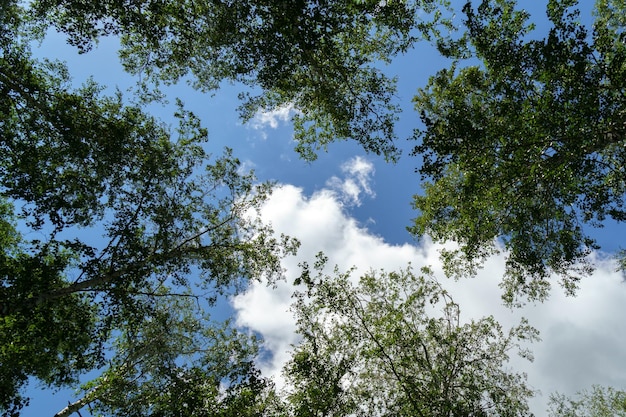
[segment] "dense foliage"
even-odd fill
[[[510,0],[484,0],[476,6],[469,1],[464,8],[467,46],[447,49],[448,56],[471,58],[468,65],[461,59],[450,68],[438,72],[414,99],[426,127],[417,134],[420,141],[414,152],[425,157],[419,172],[430,181],[414,202],[419,214],[412,229],[418,235],[427,234],[439,240],[453,239],[461,245],[457,254],[449,254],[450,263],[469,267],[504,245],[507,256],[507,272],[503,285],[507,301],[512,302],[522,295],[534,300],[546,298],[551,273],[560,276],[565,288],[572,293],[578,280],[590,269],[585,258],[597,244],[588,236],[587,226],[602,226],[606,218],[620,222],[626,219],[623,203],[626,189],[624,139],[626,132],[626,97],[624,89],[626,73],[625,12],[623,2],[606,0],[596,2],[594,27],[588,28],[580,22],[574,0],[552,0],[548,2],[547,13],[551,26],[546,37],[535,39],[529,15]]]
[[[208,0],[125,1],[39,0],[32,5],[34,13],[52,22],[58,29],[67,34],[70,42],[85,52],[103,35],[120,35],[122,45],[120,56],[125,67],[131,74],[140,74],[151,81],[175,82],[187,78],[194,87],[207,91],[217,88],[222,81],[237,81],[259,89],[246,92],[241,109],[245,118],[250,118],[259,110],[294,106],[297,149],[306,159],[316,159],[315,151],[335,140],[352,139],[360,142],[367,150],[393,159],[399,155],[394,142],[394,124],[399,110],[394,102],[395,83],[378,68],[379,64],[409,49],[417,38],[436,33],[444,1],[432,0],[410,1],[297,0],[214,1]]]
[[[59,62],[35,60],[30,54],[24,12],[16,2],[3,2],[0,14],[3,29],[0,38],[0,129],[2,137],[0,162],[2,273],[0,277],[0,407],[10,414],[18,411],[25,401],[18,393],[31,376],[52,387],[75,383],[81,373],[98,368],[114,367],[122,352],[116,346],[130,329],[138,330],[168,305],[159,307],[159,298],[195,297],[200,305],[210,305],[219,292],[237,290],[250,279],[275,279],[281,275],[280,257],[296,248],[296,241],[272,237],[271,230],[257,221],[252,213],[270,193],[268,185],[254,185],[252,175],[239,173],[239,162],[227,149],[222,156],[212,158],[205,149],[207,133],[195,116],[180,105],[176,117],[180,123],[174,131],[144,112],[140,106],[125,104],[121,95],[102,96],[101,87],[91,82],[79,88],[72,88],[65,67]]]

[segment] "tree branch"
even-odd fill
[[[101,387],[97,387],[92,390],[88,392],[85,396],[78,400],[73,403],[68,402],[68,406],[56,413],[53,417],[67,417],[74,413],[79,413],[80,416],[79,410],[83,408],[86,405],[94,401],[96,391]]]

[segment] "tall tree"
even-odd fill
[[[448,253],[449,267],[470,268],[503,245],[506,253],[505,299],[512,304],[525,297],[542,300],[548,293],[550,275],[557,274],[568,292],[573,292],[579,279],[592,269],[585,257],[598,245],[588,234],[587,226],[600,227],[607,218],[619,222],[626,220],[623,203],[626,189],[625,163],[626,105],[626,39],[624,2],[602,0],[596,1],[594,26],[590,29],[581,24],[574,0],[549,0],[547,13],[551,26],[546,38],[534,38],[528,12],[517,9],[513,0],[483,0],[476,6],[470,1],[464,6],[467,47],[446,49],[448,56],[472,58],[468,65],[459,59],[451,68],[439,71],[414,99],[425,126],[417,135],[420,142],[414,152],[425,157],[419,173],[428,181],[424,193],[414,198],[419,214],[411,231],[418,235],[428,234],[438,240],[454,239],[461,247],[456,253]]]
[[[298,243],[288,238],[277,238],[253,214],[272,189],[269,185],[254,185],[253,175],[240,172],[239,162],[227,149],[222,156],[212,157],[206,151],[207,130],[181,103],[175,116],[179,123],[174,130],[145,113],[139,105],[125,104],[120,93],[107,98],[94,82],[72,89],[66,67],[56,61],[37,61],[30,55],[24,4],[10,1],[0,4],[0,197],[0,407],[8,416],[17,413],[27,399],[19,397],[22,388],[31,376],[52,387],[75,383],[79,375],[113,360],[115,339],[144,324],[146,318],[158,313],[156,300],[163,296],[162,289],[168,287],[170,296],[193,297],[209,306],[220,293],[235,291],[251,279],[277,279],[281,274],[280,257],[295,250]]]
[[[549,412],[551,417],[622,417],[626,416],[626,392],[614,389],[609,387],[593,386],[590,391],[583,391],[577,394],[576,398],[569,398],[561,394],[552,395],[550,401],[550,408]]]
[[[294,308],[298,321],[298,331],[303,338],[286,369],[286,375],[294,387],[290,396],[292,415],[297,416],[523,416],[529,414],[526,399],[533,394],[525,382],[525,376],[506,369],[509,353],[520,347],[519,342],[537,339],[537,332],[524,322],[506,332],[491,316],[465,323],[461,321],[459,307],[427,271],[419,275],[409,269],[398,272],[371,272],[363,275],[357,285],[351,284],[350,273],[315,277],[305,276],[309,290],[298,295]],[[521,349],[520,354],[529,355],[527,351]]]
[[[439,7],[448,2],[437,0],[415,1],[342,0],[338,1],[318,0],[284,1],[280,0],[228,1],[203,0],[129,1],[38,0],[32,3],[33,15],[52,22],[59,30],[67,34],[69,42],[85,52],[103,35],[119,35],[122,43],[120,55],[127,70],[151,81],[159,80],[171,83],[187,77],[195,87],[206,91],[216,88],[222,81],[241,82],[254,88],[246,92],[241,109],[244,118],[251,118],[258,110],[269,110],[284,106],[293,106],[298,151],[307,159],[315,159],[317,150],[335,140],[352,139],[361,143],[367,150],[394,159],[398,154],[394,141],[394,124],[399,110],[393,100],[395,81],[382,73],[380,64],[409,49],[417,38],[431,35],[443,15]]]
[[[156,306],[144,316],[142,321],[122,329],[113,346],[114,353],[100,376],[84,385],[82,396],[57,413],[54,417],[66,417],[86,407],[95,415],[120,416],[187,416],[192,417],[260,415],[264,409],[267,396],[272,393],[273,387],[267,379],[261,377],[254,364],[258,354],[257,340],[239,331],[228,323],[212,322],[191,297],[172,296],[166,288],[161,288],[158,299],[151,300]]]

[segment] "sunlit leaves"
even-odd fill
[[[76,405],[75,410],[87,404],[93,412],[114,416],[143,416],[147,415],[164,416],[207,416],[254,415],[262,410],[265,396],[271,387],[269,381],[261,377],[253,362],[257,354],[257,340],[236,330],[229,322],[219,323],[212,321],[201,312],[192,297],[168,297],[169,289],[161,288],[153,301],[156,305],[152,312],[146,313],[141,321],[125,328],[114,344],[116,354],[108,363],[102,375],[83,386],[84,396]],[[66,411],[66,415],[71,415],[71,405]]]
[[[357,286],[351,283],[350,273],[308,278],[308,290],[298,295],[294,308],[298,319],[298,331],[303,338],[286,370],[286,374],[294,386],[290,399],[295,415],[360,415],[364,416],[407,415],[527,415],[526,399],[533,393],[525,384],[525,376],[505,370],[510,351],[518,350],[520,342],[536,340],[538,332],[524,322],[507,332],[491,316],[467,323],[461,320],[459,307],[442,287],[426,271],[420,276],[409,269],[398,272],[370,272],[361,277]]]

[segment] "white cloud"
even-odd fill
[[[374,173],[374,164],[359,156],[356,156],[342,165],[341,169],[344,174],[344,179],[334,176],[329,179],[326,184],[328,188],[334,190],[339,193],[338,197],[348,205],[361,206],[361,194],[363,193],[371,197],[375,197],[375,193],[371,187],[371,178]]]
[[[304,260],[312,265],[319,250],[330,256],[330,265],[337,264],[341,270],[345,270],[353,266],[360,266],[362,271],[372,268],[394,269],[408,261],[423,257],[419,249],[410,245],[394,246],[387,244],[379,237],[371,235],[354,220],[345,214],[342,203],[335,192],[325,189],[308,198],[304,195],[302,189],[291,185],[285,185],[275,191],[262,210],[262,215],[265,220],[271,223],[276,231],[296,236],[302,243],[298,256],[284,260],[284,266],[287,272],[286,282],[279,282],[275,288],[268,287],[263,284],[253,284],[248,291],[232,300],[237,313],[238,324],[249,327],[263,335],[266,345],[274,354],[270,360],[262,365],[263,372],[279,378],[283,364],[288,358],[291,345],[297,342],[295,331],[295,322],[289,311],[293,289],[292,283],[300,271],[298,263]]]
[[[246,175],[256,168],[256,164],[252,161],[248,159],[242,160],[237,170],[238,174],[242,175]]]
[[[547,302],[512,311],[502,306],[498,284],[504,267],[504,259],[500,256],[489,260],[476,278],[456,281],[439,278],[460,305],[464,319],[493,315],[507,328],[517,324],[522,315],[541,331],[542,341],[531,346],[535,356],[534,364],[513,357],[510,364],[518,370],[527,372],[530,385],[544,394],[532,400],[531,405],[537,415],[544,415],[550,392],[559,391],[569,394],[594,384],[612,385],[618,388],[626,388],[626,323],[623,316],[626,299],[626,287],[611,262],[599,261],[596,273],[582,282],[578,297],[568,297],[557,287]],[[361,273],[371,268],[393,270],[406,267],[409,262],[416,268],[427,264],[440,271],[438,246],[426,240],[418,245],[391,245],[371,233],[345,212],[343,199],[350,197],[352,202],[359,201],[360,193],[373,194],[369,184],[373,169],[366,160],[355,158],[343,166],[346,176],[353,179],[359,190],[354,199],[343,181],[329,181],[328,188],[307,197],[300,188],[288,184],[275,191],[262,210],[262,217],[273,224],[276,231],[296,236],[303,242],[298,256],[284,261],[288,279],[274,288],[254,283],[248,291],[233,300],[239,324],[258,332],[265,338],[266,347],[274,354],[261,366],[264,372],[277,378],[277,384],[281,386],[280,371],[297,339],[294,320],[289,311],[293,289],[292,282],[299,272],[298,262],[313,262],[317,253],[322,250],[328,257],[330,266],[338,265],[341,271],[356,265]]]
[[[249,124],[253,129],[261,131],[264,140],[267,136],[264,130],[267,128],[277,129],[281,123],[285,123],[289,121],[293,113],[296,111],[293,104],[286,104],[275,109],[267,111],[260,111],[256,113],[254,117],[250,120]]]

